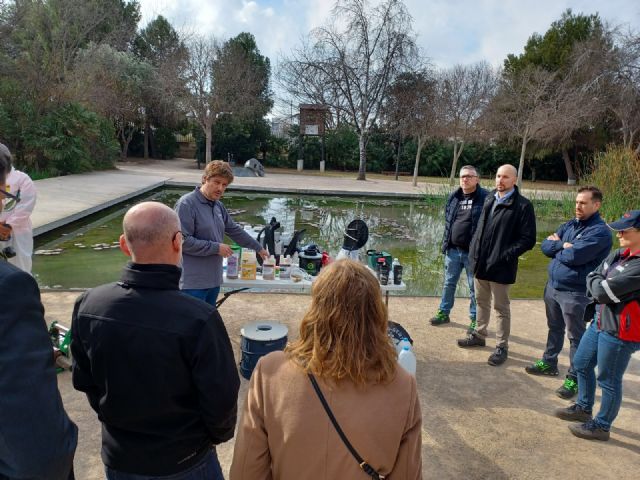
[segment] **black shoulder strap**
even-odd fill
[[[316,393],[333,425],[346,447],[359,464],[360,468],[366,473],[373,478],[383,480],[385,476],[378,474],[358,453],[349,441],[339,425],[328,404],[313,374],[309,373],[308,376]]]

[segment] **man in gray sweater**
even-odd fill
[[[228,186],[234,179],[232,170],[228,163],[216,160],[206,165],[203,175],[201,186],[180,198],[174,207],[180,219],[182,235],[184,239],[180,288],[186,293],[215,306],[223,278],[223,258],[230,256],[232,252],[231,246],[223,243],[225,234],[241,246],[255,250],[264,259],[269,258],[269,253],[237,224],[233,220],[220,200]]]

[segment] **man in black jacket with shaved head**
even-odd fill
[[[496,336],[496,349],[488,360],[489,365],[496,366],[505,362],[508,355],[508,343],[511,321],[509,291],[510,285],[516,282],[519,256],[533,248],[536,241],[536,227],[534,210],[530,201],[521,195],[516,185],[517,171],[512,165],[503,165],[497,171],[495,181],[496,188],[485,202],[478,225],[470,246],[469,261],[473,272],[477,306],[477,326],[466,338],[458,340],[458,345],[463,348],[484,346],[491,313],[491,299],[497,315]]]
[[[221,318],[216,308],[179,290],[182,235],[177,214],[159,202],[143,202],[131,208],[124,217],[120,247],[132,260],[122,271],[121,281],[93,288],[76,301],[72,325],[73,383],[75,388],[84,392],[102,423],[102,456],[108,480],[172,476],[171,480],[188,480],[198,478],[223,479],[214,446],[232,438],[235,430],[239,379],[229,338]]]

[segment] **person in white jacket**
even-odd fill
[[[13,167],[11,154],[8,148],[0,142],[0,161],[7,172],[5,190],[19,199],[2,196],[3,207],[0,211],[0,247],[12,247],[16,254],[13,258],[9,258],[9,262],[26,272],[31,273],[33,246],[33,235],[31,217],[36,201],[36,189],[34,183],[29,176]]]

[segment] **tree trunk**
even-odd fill
[[[208,122],[205,129],[205,166],[211,162],[212,152],[212,125]]]
[[[401,150],[402,135],[399,135],[397,149],[396,154],[395,175],[395,180],[398,181],[399,173],[400,152]]]
[[[454,140],[454,148],[452,166],[450,173],[449,182],[452,187],[454,184],[455,175],[457,170],[457,163],[460,157],[464,147],[464,141],[463,139],[458,146],[457,140]]]
[[[418,134],[417,150],[415,160],[413,176],[413,186],[417,186],[417,180],[421,153],[424,143],[424,139],[419,135]]]
[[[362,180],[362,181],[366,180],[366,136],[364,132],[360,132],[359,137],[359,169],[358,173],[357,180]]]
[[[119,129],[119,134],[121,142],[121,151],[120,153],[121,161],[126,161],[127,157],[128,148],[129,142],[125,133],[125,128],[127,127],[123,127]]]
[[[150,127],[148,118],[145,114],[144,127],[144,142],[143,140],[144,148],[144,158],[145,160],[149,159],[149,151],[150,131]]]
[[[520,186],[522,185],[522,181],[524,165],[527,145],[528,141],[527,133],[526,132],[522,139],[521,152],[518,169],[517,180],[517,185]]]
[[[567,185],[576,185],[576,179],[574,171],[572,166],[567,148],[563,146],[562,151],[562,155],[566,170],[567,174]]]

